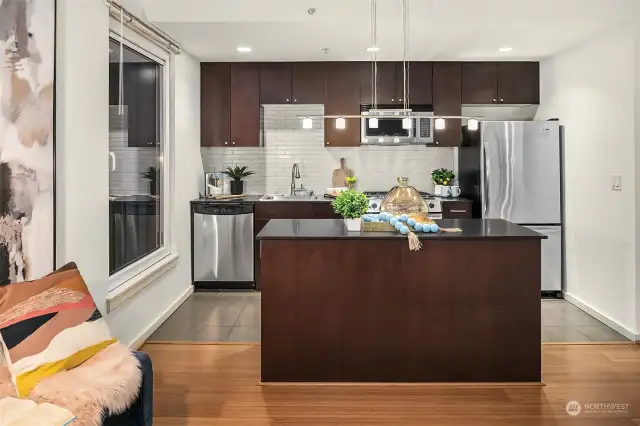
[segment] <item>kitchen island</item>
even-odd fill
[[[502,220],[438,220],[440,228],[461,228],[459,233],[418,234],[423,244],[422,251],[410,252],[406,236],[390,232],[347,232],[341,220],[283,220],[270,221],[259,234],[262,284],[262,332],[261,365],[263,382],[541,382],[541,341],[540,298],[541,234]]]

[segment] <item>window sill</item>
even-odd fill
[[[127,281],[122,285],[108,293],[106,303],[107,313],[111,312],[141,291],[149,285],[175,267],[176,267],[178,259],[178,254],[170,254],[142,272]]]

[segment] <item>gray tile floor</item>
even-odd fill
[[[152,341],[224,342],[260,342],[260,323],[261,309],[259,292],[199,292],[194,294],[148,339]],[[549,342],[629,341],[629,340],[573,305],[563,300],[542,300],[542,342]]]

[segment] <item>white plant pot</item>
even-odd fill
[[[349,232],[360,232],[361,230],[362,222],[360,218],[356,218],[358,219],[344,219],[344,222],[346,227]]]

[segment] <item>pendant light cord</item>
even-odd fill
[[[123,46],[124,22],[124,13],[122,8],[120,11],[120,41],[119,54],[120,58],[119,69],[119,96],[118,115],[122,116],[124,115],[123,100],[124,91],[123,70],[123,54],[124,50]]]
[[[409,30],[408,13],[408,0],[403,0],[403,34],[404,38],[403,43],[404,44],[403,49],[403,109],[407,110],[410,104],[409,101],[409,68],[407,60],[408,56],[408,34]]]
[[[371,47],[378,47],[377,44],[377,0],[371,0]],[[372,95],[373,109],[376,110],[377,108],[377,56],[376,52],[372,52]]]

